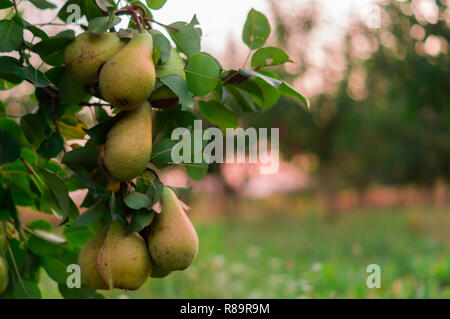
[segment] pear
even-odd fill
[[[180,56],[175,49],[172,48],[168,59],[165,63],[156,66],[156,74],[159,79],[167,75],[173,74],[181,76],[186,81],[186,76],[184,71],[186,64],[184,60]],[[178,97],[168,86],[164,85],[155,90],[149,98],[149,100],[155,108],[170,108],[178,105],[179,100]]]
[[[151,277],[154,278],[162,278],[167,276],[172,272],[169,270],[165,270],[161,268],[157,265],[155,264],[154,259],[153,261],[150,255],[150,259],[152,264],[152,268]]]
[[[98,269],[98,265],[97,261],[99,252],[101,248],[106,237],[107,232],[108,228],[104,228],[84,246],[78,257],[78,263],[81,269],[81,278],[84,283],[92,288],[97,289],[110,289],[106,283],[103,279]]]
[[[126,228],[118,221],[114,221],[110,226],[104,242],[99,252],[98,261],[99,270],[103,279],[107,282],[110,287],[133,290],[137,289],[144,284],[151,272],[151,261],[145,241],[138,233],[134,233],[127,234]]]
[[[88,31],[77,36],[75,40],[68,45],[64,54],[64,59],[67,72],[69,76],[75,81],[83,85],[90,85],[94,81],[101,66],[126,44],[126,42],[121,40],[116,33],[111,33],[107,32],[98,34],[93,32]]]
[[[0,295],[5,291],[8,285],[8,279],[9,281],[8,272],[8,265],[5,258],[1,255],[0,256]]]
[[[150,227],[148,242],[151,257],[157,267],[165,271],[183,270],[190,266],[197,255],[199,242],[197,234],[191,222],[184,211],[175,194],[170,188],[164,187],[161,197],[161,205],[162,209],[160,214],[155,215],[154,219]]]
[[[153,59],[153,42],[152,37],[148,32],[143,32],[136,35],[129,43],[116,53],[108,60],[100,71],[99,82],[100,91],[103,97],[114,106],[122,110],[132,110],[140,106],[150,95],[154,88],[156,79],[156,74]]]
[[[119,181],[126,182],[140,175],[146,168],[150,160],[152,148],[152,112],[151,105],[146,101],[138,109],[131,111],[123,111],[121,117],[108,132],[107,138],[101,154],[101,163],[112,178]]]

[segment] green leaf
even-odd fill
[[[132,192],[127,195],[124,199],[124,203],[130,208],[137,210],[144,208],[150,209],[152,207],[152,203],[148,196],[144,194],[136,192]]]
[[[266,42],[270,34],[271,30],[270,24],[264,14],[253,9],[252,8],[248,15],[247,20],[244,27],[243,34],[243,40],[246,45],[252,50],[257,49],[263,46]]]
[[[189,177],[194,180],[201,180],[205,178],[207,174],[209,166],[207,162],[202,158],[203,159],[202,163],[182,163],[185,167]]]
[[[65,239],[53,233],[44,231],[43,230],[35,229],[37,230],[33,230],[32,234],[37,237],[39,238],[55,245],[62,245],[66,242]]]
[[[65,71],[63,71],[61,76],[59,80],[58,87],[59,88],[58,92],[61,100],[60,102],[64,104],[73,105],[77,105],[81,102],[89,100],[90,95],[85,91],[81,85],[74,81],[69,77]]]
[[[237,116],[223,105],[216,101],[199,101],[199,106],[200,110],[203,115],[207,119],[214,124],[218,126],[224,131],[228,128],[236,128],[239,122]]]
[[[262,93],[262,102],[257,102],[260,107],[264,110],[266,110],[274,106],[278,101],[280,97],[280,91],[266,82],[258,78],[254,80],[260,89]]]
[[[239,107],[240,106],[244,111],[249,112],[256,112],[258,108],[255,104],[255,103],[250,94],[240,89],[230,85],[226,85],[226,89],[233,97]]]
[[[157,164],[159,163],[164,164],[168,164],[173,162],[171,155],[172,150],[174,147],[178,142],[167,138],[161,138],[154,146],[153,144],[152,152],[151,161],[156,163]]]
[[[118,199],[115,194],[116,193],[111,193],[111,196],[109,204],[110,212],[112,219],[115,220],[124,221],[124,219],[121,213],[121,210],[119,204],[120,204]]]
[[[39,112],[35,114],[27,114],[21,118],[20,126],[25,136],[31,144],[36,145],[40,145],[44,139],[45,139],[50,135],[51,131],[50,127],[45,119]]]
[[[163,63],[167,61],[170,55],[172,47],[168,39],[160,32],[156,30],[150,30],[150,34],[152,35],[154,48],[160,48],[160,52],[159,59],[155,59],[155,64],[159,63],[157,62]]]
[[[59,283],[65,283],[69,274],[67,271],[67,266],[77,263],[77,253],[70,249],[67,248],[63,249],[57,254],[49,256],[42,256],[42,265],[48,274],[51,279]]]
[[[18,23],[15,19],[9,20],[0,20],[0,52],[8,52],[19,49],[23,42],[23,26]]]
[[[41,294],[38,285],[35,283],[26,279],[22,279],[22,281],[17,283],[14,288],[14,298],[19,299],[41,299]]]
[[[282,49],[275,47],[268,47],[266,48],[261,48],[256,51],[252,56],[251,65],[253,68],[258,67],[262,67],[279,65],[283,64],[287,62],[292,62],[289,57]]]
[[[71,227],[75,227],[84,226],[88,224],[92,223],[98,220],[103,216],[109,213],[107,207],[103,201],[104,200],[100,200],[77,218],[75,221],[70,224]]]
[[[108,132],[118,119],[117,116],[115,117],[107,120],[85,131],[90,136],[91,140],[97,144],[101,145],[105,144]]]
[[[110,10],[114,10],[115,6],[114,2],[113,2],[109,0],[95,0],[95,2],[100,9],[106,13],[110,12]]]
[[[67,221],[69,217],[74,218],[78,217],[78,211],[75,205],[71,199],[68,194],[68,188],[62,180],[58,176],[47,170],[39,169],[39,172],[43,177],[48,187],[55,202],[61,211],[63,218],[63,223]]]
[[[85,147],[77,148],[65,154],[62,160],[62,163],[68,166],[73,169],[75,169],[80,166],[85,168],[89,171],[97,167],[98,165],[98,157],[99,155],[96,147],[91,144],[86,144]]]
[[[63,65],[64,63],[63,53],[68,44],[74,39],[75,35],[73,30],[67,30],[60,33],[55,36],[44,39],[39,42],[32,47],[32,51],[39,54],[43,61],[53,66]]]
[[[106,32],[107,30],[121,22],[121,18],[116,16],[115,16],[111,19],[107,16],[103,17],[99,17],[92,19],[89,23],[89,25],[88,30],[93,32],[100,33]]]
[[[163,7],[167,0],[146,0],[148,6],[152,9],[157,10]]]
[[[90,1],[84,0],[83,1],[77,0],[68,0],[64,5],[58,13],[58,18],[67,23],[69,22],[67,20],[69,16],[73,16],[74,10],[68,11],[69,6],[73,4],[77,5],[80,10],[81,8],[81,14],[80,18],[85,15],[88,21],[89,21],[95,18],[103,15],[102,11],[99,8],[94,1]],[[73,23],[77,21],[69,21]]]
[[[146,226],[150,225],[154,217],[155,211],[151,210],[143,209],[133,212],[131,221],[129,225],[129,227],[130,231],[135,232],[139,232],[145,228]]]
[[[195,95],[199,96],[203,96],[211,92],[217,85],[219,81],[220,77],[220,70],[215,60],[209,55],[202,53],[191,56],[189,59],[189,61],[185,71],[186,75],[186,80],[189,88],[191,92]]]
[[[8,8],[13,6],[13,3],[9,0],[0,0],[0,9],[3,9]]]
[[[307,109],[310,109],[310,103],[309,99],[304,96],[293,88],[290,85],[283,81],[282,85],[280,87],[280,92],[286,96],[293,98],[297,98],[298,99],[305,105]]]
[[[53,9],[57,7],[56,5],[45,0],[30,0],[30,2],[38,8],[41,9]]]
[[[71,288],[68,288],[66,283],[64,282],[65,283],[60,283],[58,286],[59,291],[64,298],[67,299],[104,299],[104,296],[96,292],[96,290],[87,286],[83,284],[82,284],[80,288],[75,289]]]
[[[5,130],[1,129],[0,130],[0,165],[10,162],[14,161],[20,156],[21,150],[20,146],[17,141],[12,134]]]
[[[23,19],[22,20],[23,24],[25,28],[26,29],[30,31],[34,36],[40,38],[41,40],[49,38],[48,37],[48,36],[45,31],[44,31],[38,27],[37,27]]]
[[[178,75],[174,74],[170,74],[160,78],[161,82],[168,86],[179,98],[180,103],[182,106],[183,110],[192,110],[194,106],[194,98],[189,90],[188,86],[185,80]]]
[[[276,73],[267,71],[265,70],[259,70],[258,72],[263,75],[277,79],[281,81],[281,83],[279,87],[279,91],[284,95],[289,97],[298,99],[305,105],[307,109],[310,109],[310,102],[307,98],[297,91],[284,81],[282,81]]]
[[[47,158],[52,158],[57,156],[63,149],[64,143],[64,141],[58,132],[52,132],[49,137],[49,138],[43,141],[37,151],[42,157]]]
[[[64,231],[64,235],[67,241],[68,246],[69,246],[77,250],[77,251],[81,250],[84,246],[93,236],[92,232],[90,231],[88,227],[84,226],[82,227],[65,227]]]
[[[170,25],[179,30],[167,29],[167,30],[173,40],[181,51],[186,54],[187,57],[191,57],[193,55],[200,53],[201,47],[201,40],[199,35],[197,31],[193,25],[185,22],[176,22]]]
[[[239,69],[239,73],[242,75],[249,77],[254,77],[259,78],[265,81],[271,85],[276,88],[279,88],[283,82],[278,79],[262,74],[256,71],[243,69]]]

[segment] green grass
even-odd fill
[[[373,211],[347,215],[331,219],[312,214],[302,218],[275,217],[255,222],[234,220],[197,226],[200,240],[200,250],[197,260],[187,271],[174,273],[163,279],[151,279],[138,291],[114,291],[104,296],[114,298],[125,296],[131,298],[450,298],[450,215],[448,209],[444,212],[430,209],[424,210],[410,210]],[[366,267],[370,264],[378,264],[381,268],[381,289],[369,289],[366,285]],[[59,297],[56,289],[44,274],[41,284],[44,297]]]

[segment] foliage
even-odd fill
[[[304,210],[305,200],[301,199],[302,209],[307,215],[291,217],[292,211],[265,211],[266,204],[260,203],[265,218],[251,221],[238,218],[247,214],[244,208],[235,212],[235,218],[198,225],[199,238],[202,244],[197,262],[184,273],[174,273],[164,280],[150,281],[138,291],[124,293],[131,298],[334,298],[450,298],[450,255],[446,238],[450,229],[449,211],[422,206],[417,208],[362,210],[341,216],[332,221],[313,210]],[[365,267],[374,263],[381,267],[381,289],[370,289],[365,285],[368,274]],[[45,289],[45,297],[60,298],[57,288],[44,276],[41,281]],[[124,292],[118,291],[111,296],[118,297]]]
[[[173,42],[177,51],[186,58],[185,80],[179,75],[167,75],[157,79],[156,88],[166,85],[176,96],[177,104],[176,108],[164,108],[158,111],[162,117],[171,119],[155,136],[152,158],[147,170],[134,182],[120,183],[110,180],[99,165],[99,151],[104,143],[108,132],[117,120],[116,111],[102,101],[97,82],[85,87],[73,81],[66,73],[64,66],[64,50],[75,39],[75,33],[69,26],[53,36],[48,35],[40,25],[34,25],[22,17],[20,3],[14,0],[2,0],[1,5],[3,19],[0,23],[0,51],[12,55],[0,57],[0,90],[9,90],[24,82],[32,83],[34,91],[20,100],[27,114],[17,117],[9,112],[8,100],[0,102],[0,218],[8,248],[6,254],[10,270],[10,283],[3,297],[37,298],[41,296],[38,286],[40,269],[44,268],[51,279],[57,283],[62,296],[69,298],[85,298],[100,297],[95,291],[85,286],[75,291],[66,287],[67,266],[76,263],[79,251],[91,237],[112,220],[125,220],[132,215],[129,230],[144,231],[152,221],[154,212],[152,208],[159,200],[163,186],[151,165],[163,169],[173,164],[168,153],[173,145],[170,141],[171,130],[179,126],[192,129],[193,120],[202,116],[222,129],[238,126],[238,117],[230,107],[238,105],[247,111],[262,112],[272,107],[281,95],[300,99],[304,104],[309,102],[275,74],[266,68],[291,61],[283,49],[271,47],[263,48],[271,31],[269,22],[263,14],[254,10],[250,11],[243,33],[243,39],[253,53],[251,69],[224,70],[217,59],[201,50],[202,33],[196,16],[189,22],[178,21],[166,26],[153,19],[166,0],[131,1],[119,8],[115,1],[101,0],[80,2],[71,0],[65,2],[54,21],[66,22],[72,19],[73,4],[77,5],[88,24],[78,21],[82,29],[94,32],[117,31],[116,27],[127,15],[131,16],[128,30],[122,30],[118,33],[121,38],[132,38],[134,29],[148,29],[153,37],[154,46],[153,59],[157,66],[167,61]],[[17,206],[28,206],[34,210],[57,215],[60,219],[60,227],[54,230],[49,222],[39,220],[26,225],[22,225]],[[88,190],[82,205],[87,211],[82,215],[68,193],[77,190]],[[187,166],[188,175],[194,179],[202,179],[208,171],[208,165],[201,164],[196,167]],[[40,11],[57,7],[51,1],[31,1]],[[152,25],[162,25],[163,33],[152,29]],[[31,41],[24,37],[25,31],[34,35]],[[90,110],[94,120],[87,118],[85,110]],[[199,109],[194,100],[202,96]],[[35,63],[31,63],[32,58],[41,60],[43,64]]]
[[[379,29],[369,29],[364,21],[355,16],[345,34],[342,52],[330,50],[326,52],[326,63],[320,71],[327,90],[313,98],[314,107],[309,115],[303,111],[298,112],[294,102],[282,99],[275,106],[258,118],[245,116],[247,125],[265,127],[271,122],[280,127],[280,146],[285,156],[290,157],[299,153],[309,154],[318,160],[316,173],[321,181],[320,186],[332,188],[352,187],[362,190],[372,183],[389,184],[415,184],[421,186],[431,186],[437,181],[450,181],[450,110],[448,98],[450,92],[449,47],[450,36],[445,14],[449,9],[445,1],[436,1],[436,22],[427,22],[417,10],[413,1],[388,1],[380,9],[382,22]],[[320,25],[318,15],[314,14],[316,8],[309,10],[302,16],[289,16],[288,12],[279,11],[276,1],[271,1],[276,15],[278,38],[282,47],[287,47],[299,38],[308,39]],[[279,67],[279,73],[294,80],[307,74],[309,70],[315,70],[315,66],[308,64],[308,49],[296,52],[295,60],[304,65],[300,74],[291,74]],[[331,66],[337,60],[336,55],[345,60],[342,80],[335,84],[327,79],[327,75],[334,72]],[[437,39],[440,50],[435,54],[427,53],[425,45]],[[371,49],[364,55],[358,55],[360,43],[369,45]],[[302,25],[300,29],[294,29],[292,25]],[[355,82],[360,91],[355,94]],[[420,33],[418,38],[413,31]],[[259,59],[256,53],[253,59]]]

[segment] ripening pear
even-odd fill
[[[112,178],[119,181],[126,182],[140,175],[146,168],[150,160],[152,148],[152,111],[150,103],[146,101],[138,109],[131,111],[124,111],[118,116],[122,116],[109,131],[107,137],[101,156],[101,162],[104,167]]]
[[[150,258],[145,240],[137,233],[133,232],[128,234],[125,226],[118,221],[114,221],[110,226],[104,242],[99,252],[98,259],[99,270],[103,279],[111,287],[124,289],[135,290],[144,284],[151,272],[151,263]]]
[[[172,271],[169,270],[165,270],[161,268],[157,265],[155,263],[152,259],[151,257],[152,267],[151,277],[154,278],[162,278],[168,276]]]
[[[143,32],[138,34],[108,60],[100,71],[99,84],[101,95],[114,106],[122,110],[132,110],[140,106],[150,95],[154,88],[156,80],[156,74],[153,59],[153,40],[151,35],[147,32]]]
[[[75,40],[68,45],[64,54],[64,58],[66,69],[70,77],[75,81],[83,85],[90,85],[96,78],[99,68],[107,61],[118,51],[125,46],[126,42],[120,39],[116,33],[105,32],[99,34],[88,31],[77,36]]]
[[[8,279],[9,281],[8,272],[8,265],[5,258],[4,257],[0,255],[0,295],[5,291],[8,285]]]
[[[101,276],[98,266],[98,255],[106,236],[108,228],[105,228],[101,231],[86,244],[81,251],[78,258],[78,263],[81,269],[81,278],[83,282],[90,287],[96,289],[110,289],[106,283]]]
[[[183,270],[190,266],[197,255],[198,251],[199,242],[197,234],[191,222],[187,216],[174,192],[169,187],[164,187],[161,197],[161,205],[162,209],[160,214],[156,214],[150,228],[148,243],[151,256],[153,261],[161,270],[168,271]]]
[[[185,70],[186,63],[180,56],[175,49],[171,48],[170,56],[166,62],[160,65],[156,65],[156,76],[159,78],[172,74],[178,75],[186,80]],[[168,86],[165,85],[160,87],[153,92],[149,98],[149,102],[150,101],[154,107],[164,108],[168,108],[173,107],[177,105],[179,100],[178,97]]]

